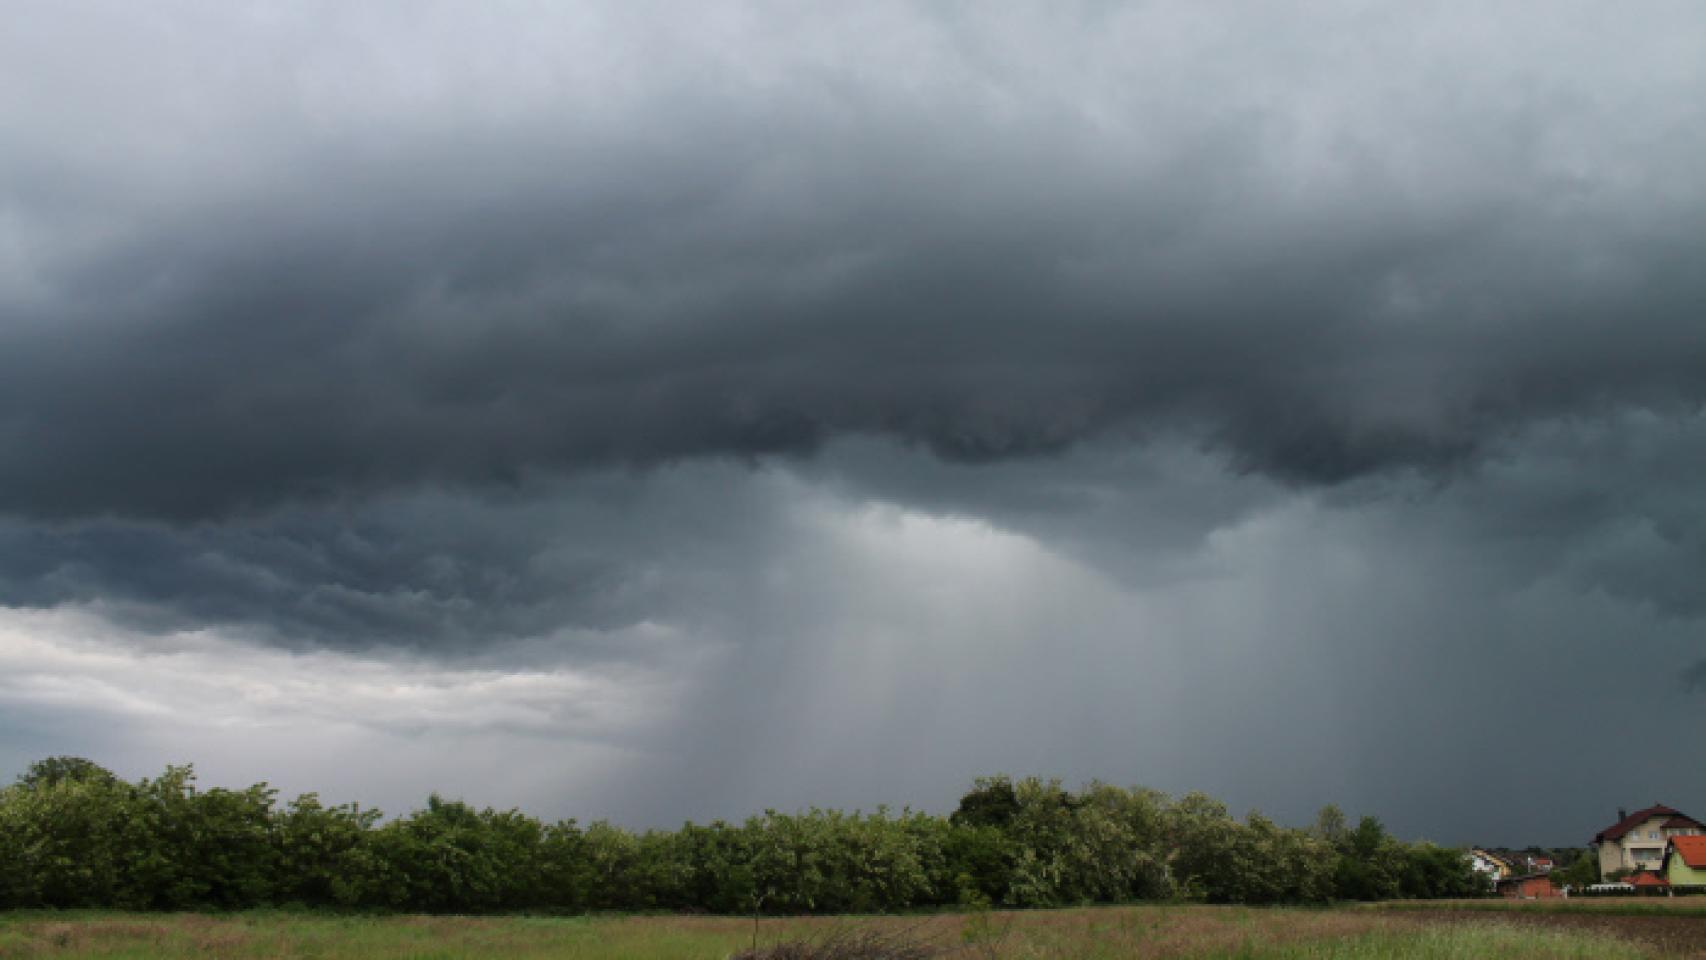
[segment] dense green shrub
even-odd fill
[[[740,823],[684,824],[679,830],[633,832],[605,822],[547,824],[515,810],[499,811],[432,796],[424,808],[386,822],[378,811],[324,804],[312,793],[281,805],[270,787],[198,790],[190,767],[169,767],[160,777],[127,783],[86,760],[56,758],[36,764],[0,795],[0,907],[233,908],[280,905],[455,913],[660,909],[728,913],[883,912],[934,906],[1041,906],[1179,897],[1252,904],[1474,895],[1481,889],[1459,850],[1395,841],[1373,817],[1352,828],[1330,807],[1310,831],[1285,828],[1255,813],[1239,822],[1217,800],[1195,793],[1175,800],[1154,791],[1093,783],[1075,792],[1052,780],[981,778],[948,818],[912,811],[764,813]]]
[[[315,794],[305,794],[274,813],[272,840],[277,851],[278,872],[274,894],[276,902],[295,905],[322,906],[354,903],[360,898],[354,884],[361,852],[380,816],[379,811],[363,811],[352,805],[325,807]]]

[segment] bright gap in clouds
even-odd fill
[[[1076,560],[978,519],[934,515],[840,495],[779,468],[749,476],[770,504],[779,535],[651,558],[638,578],[650,592],[674,595],[675,618],[606,631],[565,630],[473,651],[294,649],[257,641],[235,626],[143,634],[98,605],[0,611],[0,711],[19,732],[0,759],[13,768],[45,753],[84,753],[130,776],[150,775],[167,763],[195,762],[208,782],[230,784],[266,779],[283,788],[402,811],[435,790],[551,816],[606,816],[632,823],[668,823],[684,817],[742,816],[767,806],[943,803],[974,776],[1015,765],[1046,772],[1063,737],[1121,725],[1135,703],[1151,724],[1164,718],[1183,661],[1165,638],[1145,636],[1141,606],[1130,592]],[[1058,772],[1091,775],[1086,765]]]
[[[622,693],[644,688],[650,678],[628,671],[608,676],[567,668],[521,671],[445,666],[418,659],[376,659],[332,651],[292,652],[222,636],[214,629],[147,638],[125,633],[87,610],[0,612],[4,643],[0,650],[0,695],[13,702],[47,708],[70,706],[122,720],[204,724],[252,730],[305,723],[363,727],[407,733],[447,730],[505,729],[520,733],[570,733],[598,740],[597,729],[634,727],[646,718],[635,699]],[[635,632],[657,631],[648,624]]]
[[[523,669],[438,662],[409,654],[360,654],[328,650],[292,651],[250,642],[214,628],[146,636],[116,626],[95,608],[63,608],[42,611],[0,610],[0,713],[16,718],[21,727],[53,731],[33,744],[39,752],[83,752],[129,776],[153,775],[166,763],[194,762],[209,781],[225,785],[267,779],[291,793],[318,790],[329,800],[360,800],[397,810],[418,803],[433,789],[466,790],[483,802],[508,805],[538,790],[541,771],[496,759],[514,747],[535,755],[542,750],[581,773],[604,769],[633,751],[628,741],[666,720],[680,680],[634,665],[589,667],[567,663]],[[651,641],[668,629],[644,623],[629,631]],[[376,793],[375,780],[398,783]]]

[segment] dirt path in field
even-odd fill
[[[1428,922],[1455,923],[1478,923],[1499,922],[1522,926],[1531,926],[1592,932],[1613,936],[1657,949],[1671,957],[1706,958],[1706,918],[1677,916],[1631,916],[1558,913],[1514,910],[1507,912],[1441,909],[1405,912]]]

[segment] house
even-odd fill
[[[1492,882],[1510,876],[1514,872],[1510,863],[1502,856],[1481,848],[1473,848],[1466,855],[1471,868]]]
[[[1672,838],[1667,845],[1660,872],[1672,887],[1706,887],[1706,836],[1686,835]]]
[[[1595,835],[1592,844],[1598,857],[1600,873],[1603,878],[1615,871],[1656,870],[1660,868],[1668,842],[1672,837],[1706,835],[1706,826],[1677,810],[1661,804],[1630,813],[1619,810],[1619,821]]]
[[[1561,897],[1563,894],[1547,874],[1537,873],[1503,878],[1496,882],[1496,888],[1499,895],[1511,899],[1540,899]]]

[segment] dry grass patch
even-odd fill
[[[735,954],[730,960],[932,960],[945,952],[939,947],[915,940],[899,933],[876,930],[845,931],[817,940],[791,940],[770,946],[743,950]]]
[[[1194,906],[1124,907],[917,917],[847,917],[751,920],[711,917],[509,918],[406,917],[374,918],[279,914],[136,916],[0,916],[0,960],[182,960],[213,957],[253,960],[311,957],[317,960],[727,960],[1143,960],[1234,958],[1266,960],[1391,958],[1401,960],[1571,956],[1637,958],[1651,955],[1588,931],[1556,931],[1499,922],[1489,916],[1447,922],[1403,911],[1262,909]]]

